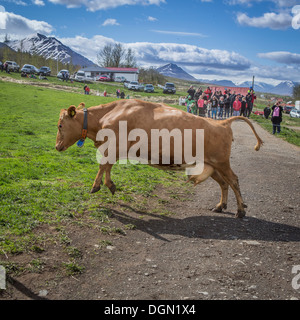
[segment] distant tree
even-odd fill
[[[109,44],[104,47],[97,55],[98,64],[102,67],[135,67],[136,65],[136,59],[132,50],[130,48],[126,51],[122,45],[123,44],[117,43],[115,44]]]
[[[166,81],[166,78],[155,69],[156,68],[151,67],[147,69],[141,68],[139,70],[139,79],[141,82],[155,84],[159,84],[163,85]]]
[[[129,48],[126,53],[125,58],[124,67],[129,68],[135,68],[137,65],[136,58],[131,48]]]
[[[295,99],[300,99],[300,84],[299,84],[295,86],[293,90],[293,95]]]

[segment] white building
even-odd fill
[[[139,68],[110,68],[95,66],[91,66],[89,67],[83,68],[78,71],[79,72],[84,72],[86,77],[96,78],[102,75],[106,75],[110,77],[113,81],[116,77],[123,77],[128,81],[138,81]]]

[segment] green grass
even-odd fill
[[[72,219],[80,223],[81,217],[88,216],[91,224],[95,221],[100,223],[109,221],[110,213],[109,209],[104,209],[108,205],[112,206],[120,202],[131,203],[132,206],[137,205],[136,197],[149,197],[158,183],[167,186],[180,186],[184,179],[184,174],[160,170],[144,165],[114,165],[112,172],[112,178],[117,187],[117,192],[113,197],[105,186],[96,194],[89,193],[98,169],[98,164],[96,160],[96,151],[92,141],[87,140],[83,148],[79,148],[74,145],[61,154],[55,150],[58,117],[61,108],[66,108],[73,104],[77,105],[84,101],[87,107],[112,101],[113,98],[90,96],[21,84],[11,83],[0,81],[0,105],[1,110],[0,127],[0,254],[11,253],[18,253],[40,247],[37,237],[33,232],[36,227],[44,224],[55,225],[67,219]]]

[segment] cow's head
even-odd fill
[[[73,105],[66,109],[61,110],[59,119],[58,124],[58,130],[56,140],[56,151],[64,151],[71,146],[77,141],[81,138],[83,122],[83,118],[77,116],[77,110],[83,108],[85,104],[81,103],[77,108]]]

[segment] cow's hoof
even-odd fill
[[[90,193],[93,194],[91,193],[95,193],[99,191],[100,190],[100,186],[98,187],[93,187]]]
[[[243,202],[243,207],[246,208],[248,208],[248,206],[244,203]]]
[[[109,189],[111,192],[113,196],[116,190],[116,187],[113,183],[112,185]]]
[[[216,212],[220,212],[218,213],[222,212],[223,208],[224,209],[226,210],[227,208],[227,204],[223,203],[224,204],[219,204],[211,211]]]
[[[240,208],[235,216],[237,218],[242,218],[246,215],[246,211],[244,210],[240,210]]]
[[[218,206],[214,208],[213,207],[212,211],[215,212],[219,213],[222,212],[222,206]]]

